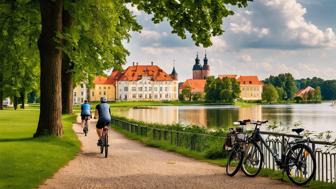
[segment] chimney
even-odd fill
[[[135,62],[133,62],[133,67],[135,64]]]
[[[151,64],[153,67],[154,64],[152,60]]]
[[[138,66],[138,62],[137,61],[136,66]]]

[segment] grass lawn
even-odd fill
[[[80,143],[71,128],[72,124],[75,120],[75,116],[71,115],[67,115],[63,116],[64,136],[59,138],[55,137],[50,137],[32,138],[37,126],[39,111],[30,109],[31,110],[19,110],[15,111],[11,110],[4,110],[0,111],[0,188],[13,188],[17,189],[24,188],[34,188],[41,184],[46,179],[52,176],[57,170],[63,166],[79,152],[80,148]]]

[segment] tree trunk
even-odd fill
[[[63,0],[40,0],[40,6],[42,25],[42,30],[39,38],[38,45],[40,53],[40,66],[41,70],[40,75],[40,89],[41,93],[40,104],[40,113],[38,127],[34,136],[35,137],[46,135],[50,135],[61,136],[63,133],[63,129],[61,119],[62,106],[61,101],[61,83],[62,51],[58,47],[63,45],[55,42],[56,34],[62,32],[62,22]],[[61,43],[63,41],[57,41]]]
[[[71,67],[70,69],[71,63],[69,58],[67,55],[63,54],[62,69],[62,113],[65,114],[72,114],[73,112],[73,89],[72,72]]]
[[[62,64],[62,113],[65,114],[72,114],[73,112],[73,74],[72,74],[74,66],[67,54],[63,53]],[[72,26],[72,18],[68,11],[63,10],[63,31],[64,31]],[[66,41],[64,41],[65,46],[66,45]]]
[[[0,110],[3,110],[3,97],[4,99],[3,94],[3,73],[0,73]]]
[[[3,110],[3,90],[4,89],[0,88],[0,110]],[[0,85],[0,87],[1,87],[1,86]]]
[[[25,109],[25,89],[22,89],[20,93],[20,95],[21,107],[19,108],[24,109]]]
[[[15,95],[13,98],[13,106],[14,110],[17,110],[18,100],[17,96]]]

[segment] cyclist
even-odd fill
[[[84,102],[81,106],[81,121],[82,119],[81,125],[84,130],[84,126],[83,126],[85,121],[91,116],[91,107],[87,100],[84,100]]]
[[[101,97],[100,101],[101,103],[96,106],[95,114],[95,118],[96,118],[98,114],[98,117],[99,115],[96,127],[97,131],[97,134],[99,138],[98,141],[97,145],[101,145],[101,138],[103,133],[103,129],[105,126],[109,126],[111,121],[111,113],[109,105],[108,106],[106,97]]]

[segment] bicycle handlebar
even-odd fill
[[[257,120],[259,121],[253,121],[250,123],[256,125],[260,125],[264,124],[268,122],[268,120],[261,121]]]

